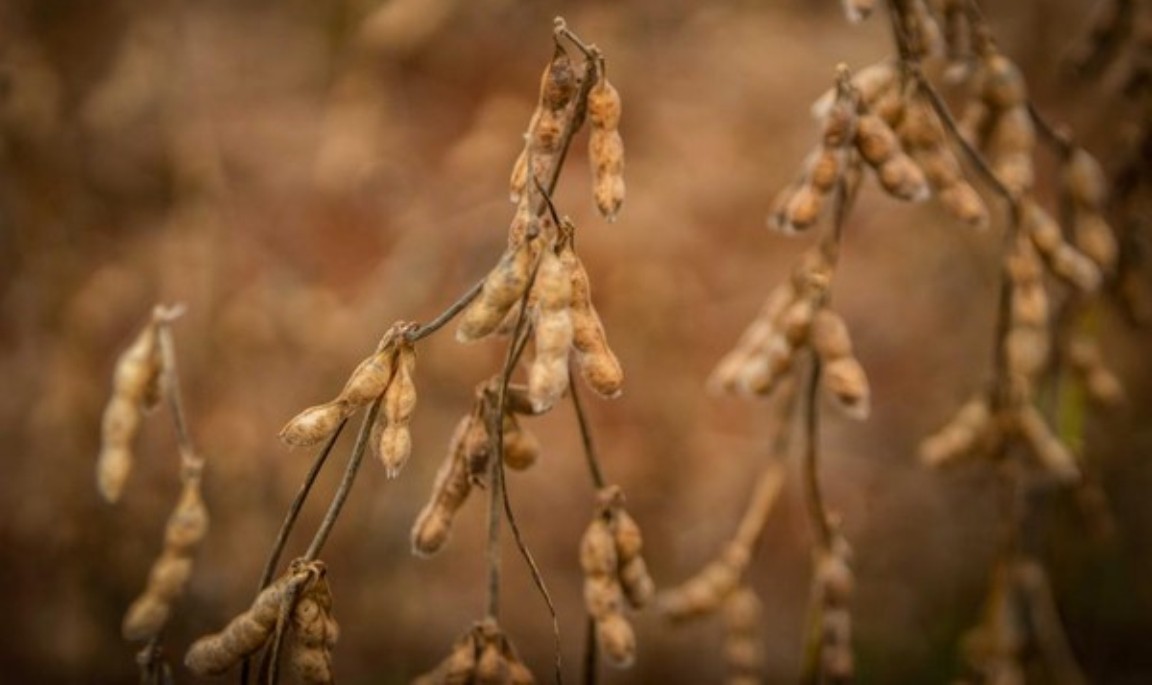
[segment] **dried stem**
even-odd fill
[[[596,489],[603,489],[606,484],[594,445],[590,424],[584,411],[575,383],[570,383],[569,392],[579,428],[585,458],[593,484]]]
[[[333,527],[350,492],[367,448],[367,442],[381,405],[381,398],[377,398],[370,406],[361,425],[353,450],[340,485],[331,502],[328,510],[304,556],[305,561],[312,561],[317,559]]]
[[[833,535],[824,501],[819,478],[819,397],[820,378],[822,365],[817,355],[811,354],[811,360],[809,378],[803,402],[804,432],[805,447],[802,463],[806,497],[809,515],[817,534],[817,543],[820,549],[826,550],[831,548]]]
[[[175,346],[170,327],[185,311],[182,304],[167,308],[158,305],[153,315],[158,325],[157,330],[166,397],[172,416],[181,463],[183,479],[198,478],[204,462],[194,448],[187,422],[182,397],[176,359]]]
[[[435,333],[448,323],[460,313],[478,296],[481,291],[484,280],[482,279],[477,282],[455,302],[429,323],[424,324],[404,332],[405,340],[410,343],[415,343]]]
[[[589,615],[586,619],[583,660],[582,665],[582,685],[596,685],[599,680],[598,655],[596,631],[596,621]]]

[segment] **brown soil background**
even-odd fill
[[[623,398],[589,403],[606,472],[623,487],[647,538],[649,564],[660,586],[684,579],[719,550],[736,521],[766,447],[765,406],[706,395],[705,376],[809,239],[771,235],[762,223],[773,196],[792,176],[817,133],[807,107],[829,84],[836,62],[860,67],[890,53],[884,21],[848,26],[832,2],[395,2],[403,16],[364,40],[370,1],[156,3],[11,0],[0,8],[0,431],[5,455],[0,481],[0,678],[7,682],[126,682],[134,680],[133,649],[118,638],[121,615],[144,581],[177,489],[173,436],[164,415],[146,425],[127,494],[116,508],[101,503],[92,482],[99,423],[114,360],[157,300],[189,305],[176,337],[193,434],[209,461],[206,497],[214,520],[190,587],[166,639],[175,660],[194,637],[216,628],[248,602],[272,537],[311,457],[281,447],[275,433],[300,408],[328,398],[392,320],[432,318],[496,261],[510,214],[505,183],[531,109],[555,13],[604,51],[625,104],[628,198],[619,222],[608,225],[593,214],[582,137],[562,178],[556,203],[576,221],[599,308],[628,378]],[[873,417],[861,425],[827,412],[825,473],[829,499],[856,553],[855,631],[861,683],[946,682],[958,671],[958,638],[976,620],[995,546],[998,508],[991,476],[981,469],[929,473],[914,461],[916,441],[941,423],[988,373],[996,281],[997,233],[972,234],[930,205],[901,206],[872,185],[853,212],[834,292],[873,383]],[[473,386],[498,367],[500,344],[458,345],[447,331],[420,348],[414,458],[396,482],[368,463],[326,551],[342,636],[335,655],[341,682],[404,682],[434,664],[484,607],[483,500],[467,503],[448,548],[432,561],[410,556],[407,534]],[[1152,681],[1152,541],[1149,337],[1106,312],[1100,323],[1109,360],[1129,385],[1129,406],[1088,424],[1088,450],[1112,502],[1120,534],[1109,544],[1092,539],[1070,496],[1045,497],[1034,536],[1052,575],[1074,649],[1095,683]],[[565,407],[529,424],[546,446],[542,463],[508,483],[520,524],[559,606],[567,677],[577,674],[582,624],[576,544],[593,506],[572,417]],[[1036,102],[1055,120],[1070,122],[1107,165],[1119,157],[1134,117],[1107,82],[1072,84],[1057,72],[1063,50],[1084,26],[1081,2],[987,3],[1001,44],[1028,74]],[[792,459],[790,477],[750,576],[767,605],[769,683],[795,680],[807,589],[809,532]],[[672,628],[648,611],[637,618],[640,655],[634,670],[606,675],[607,683],[716,682],[723,672],[717,621]],[[508,544],[503,623],[540,678],[548,673],[552,647],[548,614]],[[292,543],[299,552],[320,517],[348,446],[343,441]]]

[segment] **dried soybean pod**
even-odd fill
[[[576,362],[583,378],[591,388],[603,397],[612,398],[622,394],[623,371],[617,358],[609,346],[601,320],[591,300],[591,289],[588,275],[570,243],[561,247],[560,257],[571,279],[571,302],[570,315],[572,320],[573,334],[572,344],[577,351]]]
[[[102,418],[102,433],[101,450],[97,462],[97,486],[104,499],[110,503],[118,501],[131,470],[133,455],[132,450],[142,422],[142,413],[159,402],[159,385],[161,378],[161,363],[159,352],[157,319],[155,315],[117,360],[113,375],[112,394]]]
[[[208,514],[201,495],[199,478],[193,477],[185,482],[178,502],[166,524],[163,551],[151,568],[146,588],[140,597],[135,600],[126,613],[122,628],[125,639],[132,641],[151,639],[159,634],[169,617],[173,603],[182,596],[191,574],[193,555],[206,533],[209,523]]]
[[[506,413],[504,419],[503,447],[504,447],[503,457],[505,465],[515,470],[525,470],[533,465],[538,459],[540,450],[540,444],[533,434],[522,428],[519,422],[512,413]]]
[[[344,402],[339,399],[305,409],[287,423],[278,434],[281,441],[292,447],[300,447],[316,444],[329,437],[346,417],[352,413],[352,409]]]
[[[654,592],[654,584],[648,572],[646,564],[642,556],[643,546],[642,533],[637,523],[623,508],[623,492],[616,486],[610,486],[600,491],[598,495],[602,508],[608,516],[617,558],[617,575],[628,602],[634,608],[642,608],[650,601]]]
[[[613,613],[596,622],[596,632],[598,642],[607,657],[610,664],[617,668],[628,668],[634,663],[636,652],[636,640],[632,626],[621,613]]]
[[[829,361],[845,357],[852,356],[853,348],[847,326],[842,317],[827,307],[823,307],[815,314],[811,327],[811,336],[812,346],[822,359]]]
[[[534,311],[534,335],[536,355],[529,369],[528,387],[530,400],[536,413],[547,411],[564,393],[568,386],[568,356],[574,333],[569,307],[572,300],[572,281],[567,269],[553,249],[546,248],[543,252],[533,288],[536,304]]]
[[[836,400],[839,407],[851,418],[862,420],[866,419],[870,412],[870,390],[868,380],[864,369],[855,357],[844,357],[830,362],[824,368],[822,376],[824,385]]]
[[[510,679],[510,669],[502,647],[503,636],[498,626],[493,619],[488,618],[476,624],[474,632],[479,654],[476,663],[474,675],[476,685],[506,685]]]
[[[974,450],[989,430],[992,418],[991,411],[985,398],[976,397],[965,403],[948,423],[921,443],[919,450],[920,459],[929,466],[942,466]]]
[[[745,585],[734,591],[723,604],[723,614],[725,633],[723,650],[728,667],[728,683],[763,682],[765,662],[763,627],[763,605],[753,590]]]
[[[528,285],[532,269],[534,240],[529,239],[508,248],[496,266],[484,280],[480,294],[467,308],[461,316],[461,321],[456,333],[457,340],[464,342],[475,341],[493,332],[500,324],[506,314],[523,294]]]
[[[598,210],[602,217],[609,221],[615,221],[625,199],[627,189],[623,178],[624,158],[624,150],[622,138],[618,131],[598,129],[594,128],[590,135],[589,159],[592,166],[594,199]]]
[[[465,437],[472,422],[472,416],[465,416],[458,424],[453,434],[446,459],[437,472],[430,499],[420,513],[411,532],[412,552],[418,556],[430,556],[439,551],[448,540],[454,515],[470,494],[472,485],[464,452]]]
[[[271,635],[277,621],[281,605],[291,584],[297,580],[297,569],[292,569],[261,592],[249,609],[235,618],[220,632],[200,638],[189,647],[185,657],[185,665],[198,677],[220,676],[245,658],[253,654],[262,647]]]
[[[416,405],[417,395],[413,377],[416,356],[414,346],[405,343],[400,345],[396,353],[396,363],[395,374],[384,395],[381,412],[377,425],[382,427],[377,444],[377,452],[384,466],[388,478],[395,478],[409,458],[411,451],[411,438],[408,426]]]
[[[696,617],[715,611],[738,585],[749,560],[749,551],[737,543],[730,543],[719,557],[708,564],[698,573],[680,585],[662,593],[656,598],[659,611],[674,621],[678,621]]]
[[[1083,336],[1079,336],[1067,342],[1064,352],[1069,364],[1081,377],[1091,400],[1105,406],[1114,406],[1124,401],[1124,388],[1117,376],[1107,368],[1103,360],[1103,356],[1095,340]]]
[[[621,118],[622,104],[618,91],[609,81],[605,75],[602,75],[588,93],[587,110],[588,117],[594,127],[609,130],[617,130]]]
[[[991,108],[999,110],[1006,110],[1019,107],[1026,104],[1027,93],[1024,79],[1017,66],[1009,59],[1001,54],[993,52],[985,57],[981,65],[982,77],[980,98]]]
[[[1096,211],[1077,209],[1074,215],[1073,229],[1074,241],[1077,249],[1094,262],[1101,271],[1111,273],[1115,271],[1118,262],[1119,248],[1115,235],[1102,214]]]
[[[1108,183],[1104,173],[1097,160],[1083,148],[1077,148],[1064,162],[1061,169],[1061,179],[1066,192],[1075,204],[1084,208],[1102,208],[1106,202],[1108,194]]]
[[[477,655],[477,648],[474,638],[474,630],[470,630],[454,642],[452,650],[446,658],[438,664],[432,672],[421,677],[414,681],[413,685],[471,685],[475,674]]]
[[[291,639],[287,645],[287,660],[290,668],[296,675],[299,682],[308,685],[325,685],[335,682],[332,670],[332,653],[338,634],[338,627],[332,615],[332,597],[323,562],[313,562],[310,568],[313,578],[305,587],[292,610],[291,621],[293,630]]]
[[[393,376],[395,357],[395,351],[390,343],[362,361],[353,372],[338,397],[352,407],[360,407],[370,403],[383,394]]]

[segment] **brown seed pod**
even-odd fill
[[[576,92],[578,81],[571,59],[565,50],[557,44],[550,62],[541,77],[539,107],[549,110],[557,111],[566,107]]]
[[[607,221],[614,221],[625,199],[625,187],[623,179],[624,159],[624,150],[622,137],[617,130],[594,127],[589,137],[589,157],[593,178],[594,198],[599,212]]]
[[[1050,351],[1049,338],[1046,330],[1032,326],[1012,326],[1009,331],[1004,341],[1005,357],[1009,371],[1030,381],[1045,367]]]
[[[417,395],[413,376],[415,364],[415,349],[409,344],[401,344],[396,352],[396,367],[394,377],[384,393],[380,415],[376,425],[380,429],[377,438],[377,453],[384,467],[388,478],[395,478],[409,458],[411,451],[411,438],[408,426],[416,405]]]
[[[570,312],[573,333],[572,344],[577,351],[576,362],[582,376],[588,385],[601,396],[611,398],[619,396],[622,392],[623,370],[616,356],[609,346],[601,320],[591,300],[591,290],[589,278],[582,264],[569,244],[561,248],[560,257],[571,280],[571,307]]]
[[[853,88],[859,95],[861,102],[871,106],[879,99],[889,92],[896,83],[900,73],[897,60],[886,59],[858,70],[852,74],[851,83]],[[811,108],[812,115],[818,119],[824,119],[829,113],[837,101],[838,95],[838,89],[834,87],[826,91],[813,104]]]
[[[1100,270],[1094,262],[1071,246],[1066,243],[1061,245],[1050,255],[1046,255],[1048,263],[1053,273],[1071,285],[1086,293],[1095,292],[1101,285],[1102,277]]]
[[[877,168],[901,152],[900,143],[894,131],[879,117],[871,113],[865,113],[859,117],[856,126],[856,136],[854,142],[856,148],[867,163]]]
[[[477,664],[477,647],[474,636],[475,628],[467,632],[455,641],[449,655],[431,672],[420,677],[413,681],[413,685],[470,685],[473,681]]]
[[[805,181],[818,192],[827,193],[834,189],[842,174],[845,164],[844,159],[845,155],[843,150],[822,148],[811,153],[805,164]]]
[[[604,619],[596,620],[596,630],[597,640],[611,665],[617,668],[628,668],[634,663],[636,652],[636,641],[634,632],[631,625],[621,613],[608,614]]]
[[[913,202],[921,202],[930,196],[931,191],[923,172],[909,156],[904,154],[899,154],[886,161],[877,171],[877,177],[884,190],[897,199]]]
[[[811,339],[812,347],[825,363],[836,359],[852,356],[853,348],[847,326],[842,317],[827,307],[823,307],[815,314],[811,327]]]
[[[1029,404],[1019,408],[1016,415],[1016,428],[1024,439],[1041,465],[1052,475],[1063,482],[1074,482],[1080,478],[1080,470],[1075,458],[1069,450],[1051,430],[1043,417],[1037,409]]]
[[[615,546],[618,567],[616,572],[625,595],[631,607],[639,609],[646,605],[652,598],[655,588],[642,555],[643,547],[643,536],[638,524],[622,507],[623,495],[616,486],[611,486],[600,492],[601,500],[608,502],[606,512],[608,516]]]
[[[185,657],[185,665],[198,677],[219,676],[261,648],[271,635],[278,619],[280,608],[293,587],[307,579],[309,572],[295,563],[292,568],[260,593],[250,608],[235,618],[220,632],[200,638],[190,646]]]
[[[131,469],[133,457],[132,449],[141,425],[144,411],[152,408],[159,401],[162,366],[158,338],[158,321],[155,315],[118,359],[113,373],[112,394],[103,416],[102,424],[101,451],[97,461],[97,487],[104,499],[110,503],[118,501]]]
[[[529,281],[534,257],[534,241],[527,240],[508,248],[497,265],[486,277],[479,295],[462,314],[456,337],[459,342],[471,342],[482,338],[494,332],[508,312],[524,293]]]
[[[192,569],[192,558],[208,527],[208,514],[201,495],[199,478],[191,478],[185,482],[180,499],[166,523],[163,551],[152,567],[145,589],[129,608],[124,618],[122,629],[125,639],[132,641],[149,640],[158,635],[167,622],[172,606],[183,594]]]
[[[508,664],[508,681],[509,685],[535,685],[536,681],[533,675],[526,665],[521,661],[519,656],[510,641],[504,636],[501,642],[502,652]]]
[[[1113,273],[1118,263],[1119,247],[1113,231],[1101,213],[1089,210],[1075,210],[1073,222],[1073,235],[1076,248],[1095,263],[1102,272]]]
[[[332,651],[338,638],[338,626],[332,615],[332,598],[323,563],[315,562],[314,577],[304,588],[292,611],[291,617],[292,635],[286,646],[286,660],[291,671],[296,674],[298,682],[308,685],[326,685],[334,682],[332,667]]]
[[[859,420],[865,420],[870,412],[870,391],[866,373],[856,357],[844,357],[833,360],[825,365],[821,377],[824,388],[830,393],[847,416]]]
[[[1100,209],[1106,204],[1108,193],[1108,184],[1104,172],[1095,158],[1082,148],[1078,148],[1065,160],[1061,168],[1061,176],[1062,184],[1069,197],[1078,207],[1086,209]]]
[[[827,199],[828,193],[822,192],[809,184],[800,184],[787,195],[781,222],[778,222],[778,228],[788,235],[806,230],[816,223]]]
[[[335,400],[327,403],[307,408],[292,419],[282,428],[279,434],[280,440],[291,447],[301,447],[317,444],[330,436],[345,418],[355,410],[342,400]]]
[[[708,564],[698,573],[677,587],[664,591],[657,596],[657,607],[660,612],[675,622],[704,615],[718,609],[722,603],[738,586],[749,561],[749,552],[741,545],[731,542],[725,549],[721,556]]]
[[[502,648],[502,635],[499,628],[492,619],[487,619],[477,624],[474,630],[479,653],[476,663],[474,675],[476,685],[507,685],[510,679],[510,668]]]
[[[601,76],[589,92],[587,103],[587,111],[588,117],[594,127],[607,130],[614,130],[618,128],[622,110],[621,100],[618,91],[608,80],[606,76]]]
[[[513,414],[507,412],[504,417],[503,440],[503,458],[506,466],[515,470],[525,470],[530,467],[538,460],[540,451],[540,444],[533,434],[523,428]]]
[[[431,556],[440,550],[448,540],[454,516],[470,494],[472,485],[469,475],[467,459],[464,449],[466,436],[475,420],[473,416],[466,416],[458,423],[451,440],[447,457],[437,472],[430,499],[422,510],[413,526],[411,537],[413,553],[419,556]]]
[[[1026,104],[1027,92],[1024,79],[1019,69],[1011,60],[999,53],[992,53],[984,58],[981,65],[981,85],[980,98],[990,107],[997,110],[1005,110],[1021,107]]]
[[[919,458],[927,465],[936,467],[948,464],[976,449],[990,427],[992,416],[989,406],[983,398],[977,397],[966,402],[948,423],[921,443],[919,450]]]
[[[753,590],[745,585],[735,590],[723,603],[723,615],[725,632],[723,649],[728,668],[727,683],[742,682],[758,683],[763,682],[765,666],[763,612],[763,605]]]
[[[950,187],[940,190],[938,196],[942,206],[949,212],[962,221],[976,228],[986,228],[989,224],[989,213],[986,205],[972,186],[965,181],[961,181]]]
[[[393,376],[395,357],[395,351],[390,343],[361,362],[353,372],[338,398],[351,407],[360,407],[370,403],[383,394]]]
[[[536,413],[547,411],[568,389],[568,353],[573,342],[574,328],[568,305],[572,302],[573,287],[569,266],[551,249],[544,249],[533,288],[536,303],[533,313],[536,355],[529,369],[529,397]]]

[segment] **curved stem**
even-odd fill
[[[807,506],[809,514],[817,533],[819,547],[825,551],[831,548],[833,536],[819,480],[819,388],[822,365],[818,357],[814,354],[811,359],[809,382],[806,389],[803,405],[805,448],[802,464]]]
[[[569,374],[571,379],[569,387],[569,392],[579,428],[585,457],[589,472],[594,486],[598,489],[604,488],[606,484],[595,449],[590,425],[586,416],[574,381],[575,377],[570,366]]]
[[[353,485],[367,447],[368,439],[381,405],[381,398],[377,398],[370,406],[361,425],[356,441],[342,480],[325,516],[304,556],[304,560],[311,561],[317,559],[340,513]]]

